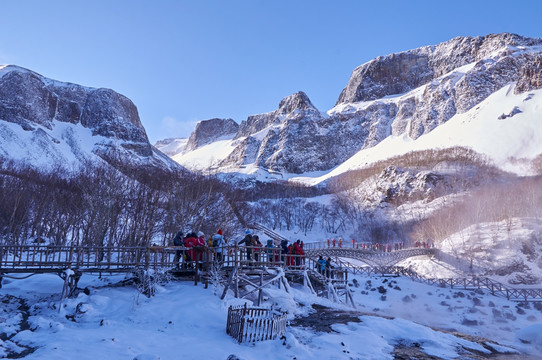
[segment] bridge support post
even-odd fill
[[[64,280],[64,284],[62,294],[62,298],[68,297],[72,295],[75,291],[77,289],[77,285],[79,280],[82,275],[80,271],[69,269],[67,269],[58,275]]]

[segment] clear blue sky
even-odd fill
[[[327,111],[333,106],[355,67],[378,56],[442,42],[457,36],[507,32],[534,37],[542,37],[542,1],[461,0],[395,1],[297,0],[247,1],[85,0],[0,0],[0,64],[14,64],[28,68],[50,78],[88,86],[110,88],[130,98],[136,105],[151,142],[167,137],[188,136],[197,121],[215,117],[232,118],[239,123],[250,115],[275,110],[283,97],[300,90],[304,91],[321,111]]]

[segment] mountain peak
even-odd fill
[[[61,162],[68,165],[81,163],[96,156],[112,164],[122,161],[160,167],[178,166],[156,154],[148,140],[146,132],[140,120],[137,109],[130,99],[110,89],[85,87],[80,85],[49,79],[33,71],[14,65],[2,65],[0,71],[0,151],[14,146],[22,149],[13,159],[24,161],[30,165],[39,167],[43,163]],[[88,143],[74,140],[79,136],[89,136]],[[36,152],[44,156],[36,156]]]
[[[8,64],[3,64],[5,65],[0,65],[0,77],[4,75],[9,72],[14,71],[20,71],[31,72],[31,71],[22,67],[16,65]]]
[[[279,105],[278,114],[288,114],[293,112],[296,110],[316,110],[316,109],[306,94],[301,91],[295,93],[284,98],[280,101]]]

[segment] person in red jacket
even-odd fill
[[[196,263],[196,264],[200,264],[200,268],[203,268],[203,264],[201,263],[203,258],[203,254],[207,245],[207,243],[205,239],[205,234],[201,231],[199,231],[193,247],[194,255],[195,257],[193,258]]]
[[[291,245],[288,245],[288,249],[287,262],[288,266],[289,266],[293,267],[295,264],[295,259],[293,255],[294,255],[294,248],[293,244],[289,244]]]
[[[186,267],[192,267],[192,263],[195,258],[195,253],[193,247],[195,246],[197,239],[196,241],[197,235],[193,232],[189,232],[183,240],[184,246],[184,247],[188,249],[186,253]]]

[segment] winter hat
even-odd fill
[[[251,233],[250,229],[246,229],[245,233],[246,235],[251,234]]]
[[[223,235],[222,229],[219,229],[217,232],[217,234],[222,235]]]
[[[204,236],[204,233],[201,231],[200,230],[197,234],[198,237],[200,237]]]

